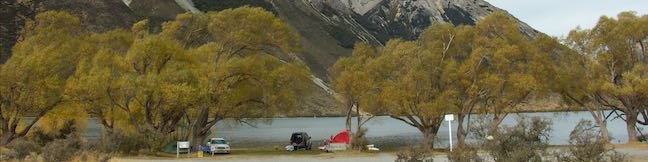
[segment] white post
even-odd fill
[[[450,147],[450,151],[451,153],[453,148],[452,135],[452,131],[451,122],[453,121],[448,121],[449,129],[448,127],[449,133],[449,139]]]
[[[453,144],[452,141],[452,128],[451,123],[454,119],[454,116],[451,114],[447,114],[449,115],[445,115],[445,119],[448,123],[449,137],[450,150],[451,152],[453,147],[452,144]]]

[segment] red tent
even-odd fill
[[[349,140],[349,135],[347,130],[343,130],[338,133],[338,134],[334,136],[330,139],[330,143],[344,143],[349,144],[350,138]]]

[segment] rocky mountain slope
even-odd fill
[[[44,4],[38,9],[42,11],[55,9],[68,11],[80,17],[89,30],[104,31],[115,28],[129,28],[132,23],[147,18],[155,25],[174,18],[177,13],[190,12],[196,13],[222,10],[246,5],[260,7],[273,12],[287,23],[301,36],[303,47],[302,59],[314,74],[314,83],[322,88],[307,97],[309,110],[308,114],[315,114],[319,115],[337,113],[334,100],[327,86],[329,79],[327,69],[340,57],[349,55],[356,42],[363,41],[378,46],[384,45],[391,38],[414,39],[429,26],[434,23],[445,22],[457,25],[472,25],[489,14],[497,11],[506,12],[482,0],[172,0],[95,0],[91,1],[81,0],[40,0]],[[520,28],[523,33],[532,37],[539,33],[521,21]]]
[[[384,44],[391,38],[414,39],[432,23],[446,22],[458,25],[471,25],[491,13],[499,11],[507,12],[493,6],[483,0],[289,0],[192,0],[196,7],[203,12],[219,10],[246,5],[262,7],[274,12],[292,26],[302,37],[303,43],[306,47],[303,55],[305,60],[315,74],[323,80],[328,81],[327,70],[340,56],[348,55],[355,42],[364,41],[379,46]],[[533,36],[538,32],[520,21],[520,30],[529,36]]]

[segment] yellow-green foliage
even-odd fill
[[[219,12],[211,12],[204,15],[191,15],[187,14],[179,15],[176,20],[165,24],[163,34],[168,35],[190,47],[188,53],[195,62],[194,73],[197,79],[196,86],[200,87],[196,93],[199,94],[197,110],[188,113],[193,122],[195,122],[192,134],[197,141],[203,140],[213,125],[225,118],[232,118],[238,120],[263,117],[270,117],[279,113],[285,114],[294,108],[299,101],[299,97],[307,90],[310,75],[306,67],[295,58],[299,48],[299,39],[289,28],[271,13],[258,8],[243,7],[235,9],[230,9]],[[203,33],[201,37],[187,38],[182,36],[190,35],[194,32]]]
[[[65,91],[66,99],[84,109],[86,113],[98,118],[103,125],[111,131],[115,122],[121,123],[122,127],[124,122],[119,122],[119,117],[124,115],[117,115],[121,112],[115,111],[117,107],[111,101],[108,95],[109,92],[114,92],[118,87],[118,80],[121,63],[124,56],[134,41],[131,32],[119,29],[103,33],[93,34],[85,41],[91,44],[101,44],[101,46],[97,46],[85,55],[81,57],[74,76],[68,80]]]
[[[75,105],[67,104],[62,104],[52,110],[41,119],[38,124],[38,128],[44,133],[50,135],[57,135],[61,134],[61,130],[65,128],[67,123],[65,122],[73,122],[73,125],[77,132],[70,132],[73,133],[80,133],[84,131],[87,126],[87,113],[80,107]]]
[[[361,112],[379,113],[380,102],[375,100],[377,96],[376,93],[371,93],[372,88],[375,87],[374,83],[370,78],[369,69],[367,63],[377,57],[375,49],[366,43],[357,43],[350,57],[340,58],[329,70],[333,79],[332,80],[332,87],[337,93],[338,100],[343,101],[341,106],[346,113],[346,129],[351,131],[351,120],[353,109],[356,111],[357,127],[358,132],[354,133],[352,142],[353,148],[363,149],[362,141],[367,141],[363,137],[365,133],[360,132],[363,130],[362,125],[374,117],[363,117]]]
[[[422,33],[419,39],[414,41],[391,40],[375,57],[366,45],[359,44],[351,57],[340,59],[332,68],[334,89],[341,94],[346,102],[362,102],[366,97],[370,108],[365,110],[377,114],[387,114],[421,130],[426,138],[426,146],[430,147],[445,114],[458,113],[460,118],[471,112],[477,107],[484,108],[485,112],[494,113],[496,117],[493,126],[497,126],[506,113],[521,103],[527,101],[532,95],[541,96],[542,92],[546,92],[544,82],[553,70],[549,55],[534,44],[530,38],[521,34],[515,21],[503,13],[495,13],[478,22],[476,26],[455,26],[448,24],[435,24]]]
[[[44,116],[40,125],[46,133],[57,133],[64,120],[84,121],[78,124],[84,125],[86,113],[98,118],[108,133],[116,129],[120,132],[144,134],[152,143],[151,148],[162,146],[179,127],[193,125],[200,129],[193,132],[204,136],[216,122],[224,118],[233,118],[237,119],[267,117],[290,111],[300,101],[299,97],[309,88],[310,76],[308,69],[296,58],[301,46],[299,38],[289,27],[271,13],[259,8],[243,7],[204,14],[179,14],[175,20],[164,23],[161,33],[149,33],[147,20],[136,23],[130,30],[118,29],[102,33],[83,33],[79,19],[64,12],[46,12],[37,16],[36,21],[27,25],[25,39],[14,47],[14,55],[0,69],[0,125],[3,145],[18,137],[24,136],[34,123]],[[26,126],[17,126],[24,116],[37,116],[36,120]],[[186,134],[174,138],[186,138]]]
[[[528,37],[524,36],[518,31],[517,23],[512,19],[501,13],[492,15],[479,22],[476,26],[477,36],[474,38],[476,47],[473,51],[473,55],[481,57],[482,61],[479,65],[484,67],[481,71],[482,79],[481,77],[477,84],[483,91],[483,99],[482,106],[486,108],[486,112],[494,114],[492,125],[494,131],[506,115],[508,111],[520,108],[519,105],[527,101],[533,96],[543,97],[543,92],[546,92],[547,81],[551,79],[552,69],[553,65],[550,59],[550,54],[539,49],[537,44],[532,41]]]
[[[15,45],[13,55],[0,69],[0,126],[3,139],[0,145],[4,145],[14,139],[25,135],[34,123],[62,102],[64,87],[69,76],[73,74],[80,55],[91,47],[81,41],[80,37],[84,37],[80,31],[80,23],[79,19],[69,14],[61,12],[45,12],[37,16],[35,21],[28,24],[24,40]],[[20,130],[16,130],[17,125],[26,116],[36,116],[34,120]]]
[[[375,101],[368,97],[369,93],[368,92],[373,86],[368,74],[367,67],[367,63],[372,59],[376,57],[376,51],[369,45],[365,43],[357,43],[351,56],[347,57],[341,58],[332,66],[330,70],[333,80],[333,88],[342,98],[345,107],[350,107],[354,104],[362,105],[363,111],[371,111],[366,109],[374,108],[374,106],[366,106],[375,103]]]
[[[623,111],[628,127],[629,141],[636,141],[635,131],[635,124],[638,120],[639,113],[647,113],[645,106],[648,102],[648,87],[648,72],[646,67],[648,62],[646,58],[648,51],[648,16],[638,16],[632,12],[621,12],[616,19],[602,16],[594,28],[585,30],[578,28],[570,32],[565,44],[572,48],[576,52],[566,54],[561,70],[561,84],[568,85],[563,87],[561,92],[569,102],[586,107],[602,107]],[[640,122],[645,123],[648,119],[644,117]]]
[[[110,131],[114,128],[133,133],[151,134],[152,138],[163,140],[168,139],[168,134],[177,130],[181,122],[185,125],[193,125],[199,128],[182,127],[181,129],[200,129],[192,133],[205,135],[212,125],[224,118],[249,118],[268,117],[291,110],[301,94],[307,87],[309,80],[309,74],[306,67],[293,58],[299,49],[299,39],[288,27],[270,13],[258,8],[245,7],[204,14],[179,14],[175,20],[164,23],[160,34],[150,33],[146,30],[147,21],[142,21],[134,25],[130,32],[121,29],[92,35],[86,41],[101,45],[94,48],[82,58],[75,74],[68,84],[67,92],[69,99],[85,108],[88,112],[102,120],[102,124]],[[186,138],[185,134],[175,138]]]

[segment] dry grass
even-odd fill
[[[623,149],[635,149],[648,150],[648,143],[634,142],[633,143],[619,144],[610,145],[609,147],[613,147]]]

